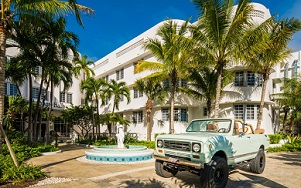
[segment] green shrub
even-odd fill
[[[275,152],[282,152],[280,151],[288,152],[288,149],[287,148],[283,146],[279,146],[279,147],[270,148],[272,147],[268,148],[268,152],[272,152],[270,153]]]
[[[130,143],[134,143],[138,142],[138,138],[137,137],[130,134],[126,134],[124,139],[124,143],[126,144]]]
[[[134,145],[145,146],[150,149],[155,149],[155,142],[153,141],[147,142],[149,141],[136,141],[138,142],[133,142],[126,144],[129,145]]]
[[[270,140],[270,144],[277,144],[281,141],[280,140],[284,138],[283,134],[278,134],[280,133],[276,134],[273,134],[269,135]]]
[[[45,173],[41,171],[41,167],[37,166],[27,165],[21,165],[18,167],[17,167],[13,165],[13,166],[10,167],[5,169],[6,170],[2,171],[2,180],[4,181],[11,180],[15,183],[30,179],[33,180],[40,178],[45,176]]]

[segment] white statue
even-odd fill
[[[121,125],[117,125],[117,127],[118,133],[116,134],[117,140],[117,148],[124,148],[124,144],[123,141],[124,143],[124,138],[125,134],[124,133],[123,126]]]

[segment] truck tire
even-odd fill
[[[214,156],[211,161],[207,164],[205,164],[204,168],[201,172],[200,176],[201,182],[201,187],[206,188],[212,188],[210,187],[219,188],[223,188],[226,186],[228,179],[229,173],[229,169],[227,163],[225,159],[217,156]]]
[[[156,174],[160,176],[165,178],[169,178],[176,175],[178,171],[170,169],[164,166],[162,161],[156,160],[155,163],[155,168]]]
[[[250,171],[254,173],[260,174],[264,171],[265,167],[265,154],[263,150],[264,149],[259,149],[259,150],[255,158],[250,161]]]

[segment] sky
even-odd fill
[[[190,0],[77,0],[77,3],[92,8],[95,12],[94,16],[88,15],[82,15],[84,27],[81,27],[76,21],[74,15],[68,16],[67,31],[70,31],[76,34],[80,38],[80,43],[77,50],[83,55],[87,55],[89,59],[95,62],[119,47],[160,22],[166,20],[167,18],[187,20],[189,17],[193,23],[197,18],[199,12]],[[294,17],[301,19],[301,0],[253,0],[253,2],[261,3],[262,4],[269,9],[272,15],[277,15],[277,19]],[[289,47],[297,51],[301,50],[301,32],[297,32],[293,37],[292,41],[289,43]]]

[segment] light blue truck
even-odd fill
[[[194,174],[199,175],[202,187],[225,187],[228,180],[229,170],[239,165],[249,165],[250,171],[259,174],[263,172],[265,167],[265,150],[267,150],[269,146],[269,137],[264,134],[264,129],[254,130],[253,126],[249,124],[245,124],[242,120],[222,118],[215,118],[213,119],[197,119],[192,121],[184,133],[178,134],[164,134],[157,136],[156,141],[155,159],[156,159],[155,165],[156,173],[160,176],[168,178],[175,175],[179,171],[188,171]]]

